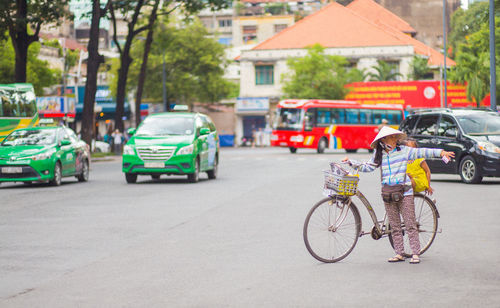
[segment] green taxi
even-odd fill
[[[74,176],[81,182],[88,181],[90,156],[89,146],[78,138],[72,130],[66,127],[34,127],[30,128],[18,129],[9,134],[0,145],[0,182],[19,182],[30,183],[34,182],[47,181],[52,185],[59,186],[63,177]]]
[[[215,179],[217,175],[219,152],[218,137],[215,126],[209,117],[201,113],[171,112],[151,115],[146,118],[136,130],[132,128],[127,131],[132,136],[123,149],[123,163],[122,167],[127,183],[136,183],[138,175],[148,175],[157,180],[162,174],[187,175],[189,182],[198,182],[200,172],[206,172],[209,179]]]

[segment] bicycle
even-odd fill
[[[358,189],[359,175],[351,175],[337,163],[331,163],[331,170],[324,171],[325,179],[325,188],[330,191],[328,197],[321,200],[312,207],[305,220],[303,230],[303,237],[307,249],[312,256],[321,262],[330,263],[338,262],[346,257],[351,253],[360,237],[370,234],[375,241],[388,236],[391,246],[394,248],[390,225],[386,213],[383,220],[379,221],[372,206],[365,196]],[[419,193],[415,193],[415,211],[421,248],[420,254],[426,252],[433,242],[438,232],[438,219],[440,215],[434,202],[426,195]],[[367,210],[373,222],[373,227],[370,232],[362,231],[362,223],[359,211],[352,199],[355,195]],[[410,248],[408,236],[403,221],[402,226],[404,239],[405,257],[411,257],[412,253]]]

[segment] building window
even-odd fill
[[[289,26],[286,24],[275,24],[274,27],[274,32],[277,33],[278,33],[287,28]]]
[[[231,27],[232,25],[232,20],[230,19],[222,19],[218,21],[219,25],[219,27],[223,28],[224,27]]]
[[[270,85],[274,84],[274,66],[272,65],[257,65],[259,66],[255,66],[255,71],[256,85]]]
[[[243,26],[243,38],[244,44],[255,44],[257,39],[257,26]]]

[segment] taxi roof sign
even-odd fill
[[[173,111],[188,111],[189,109],[187,105],[175,105],[173,109]]]

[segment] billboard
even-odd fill
[[[346,86],[351,90],[346,96],[346,100],[356,101],[368,104],[396,104],[403,105],[405,109],[416,108],[429,108],[444,107],[444,102],[442,99],[441,81],[437,80],[427,80],[423,81],[391,81],[361,82],[351,83]],[[447,82],[447,107],[451,108],[468,107],[477,107],[476,103],[468,100],[466,94],[466,86],[462,85],[452,84]],[[489,100],[484,99],[480,107],[489,106]]]

